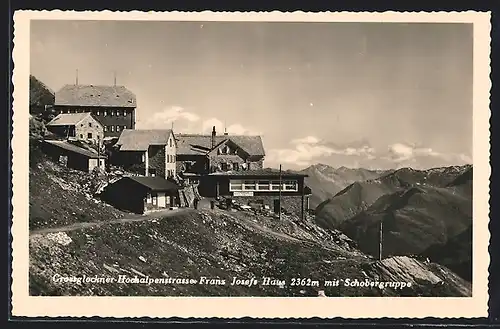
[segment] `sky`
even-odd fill
[[[214,125],[221,134],[226,127],[229,134],[261,134],[266,152],[265,166],[299,169],[319,162],[335,167],[361,167],[372,169],[411,167],[418,169],[472,163],[472,103],[473,37],[471,24],[399,23],[212,22],[134,21],[44,21],[31,21],[30,55],[31,73],[55,92],[66,84],[75,84],[77,68],[79,84],[113,85],[115,73],[117,84],[125,86],[137,95],[137,129],[173,128],[176,133],[208,133]]]

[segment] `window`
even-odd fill
[[[158,198],[157,193],[152,193],[152,202],[153,206],[158,206]]]
[[[107,116],[107,112],[105,109],[103,112],[103,116]]]
[[[100,140],[100,135],[97,135],[97,140]]]
[[[125,110],[123,110],[123,116],[127,116],[127,111]]]
[[[123,127],[123,130],[127,129],[127,126],[125,124]]]
[[[285,181],[284,184],[284,190],[287,191],[298,191],[297,181]]]
[[[141,157],[141,160],[144,164],[145,160],[145,154],[143,153]]]
[[[276,191],[280,190],[280,182],[278,181],[272,181],[271,184],[271,190]]]
[[[92,123],[91,122],[88,123],[90,128],[91,126],[92,128]]]
[[[111,128],[111,132],[114,132],[114,126],[110,126]]]
[[[120,127],[118,124],[116,127],[116,131],[119,132],[120,131]]]
[[[258,188],[256,189],[260,190],[269,191],[270,189],[270,181],[259,181],[258,184]]]
[[[88,133],[87,135],[87,139],[92,139],[92,133]]]
[[[108,130],[108,126],[104,126],[104,132],[107,132]]]
[[[228,169],[228,164],[226,163],[221,163],[221,167],[222,171],[227,171]]]
[[[235,162],[234,164],[233,162],[233,170],[238,171],[239,169],[239,163]]]
[[[83,134],[80,134],[80,138],[83,139]]]
[[[114,110],[110,110],[110,116],[114,116]]]
[[[243,187],[242,181],[238,180],[231,180],[230,183],[230,191],[242,191]]]
[[[60,113],[63,114],[63,110],[61,110]]]
[[[250,190],[252,191],[256,189],[256,182],[254,181],[244,181],[243,189],[246,190]]]
[[[96,112],[97,117],[98,116],[100,115],[100,111],[98,109]]]
[[[172,147],[172,139],[169,139],[169,146]]]
[[[102,166],[103,164],[103,160],[99,160],[99,165]]]

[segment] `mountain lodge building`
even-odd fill
[[[54,108],[56,112],[62,114],[90,112],[103,126],[105,137],[119,137],[121,132],[125,129],[135,129],[135,110],[137,106],[136,97],[132,92],[123,86],[82,85],[77,84],[73,85],[66,85],[59,90],[55,94]]]
[[[55,135],[67,139],[78,140],[94,144],[100,144],[104,134],[103,127],[99,121],[90,113],[85,113],[59,114],[48,123],[46,125],[47,130]]]
[[[176,155],[177,143],[173,131],[169,129],[165,130],[136,130],[126,129],[121,133],[119,138],[115,145],[117,151],[113,153],[111,161],[114,165],[119,165],[130,171],[138,173],[145,176],[157,176],[165,178],[175,178],[177,174],[176,171]]]

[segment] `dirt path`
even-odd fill
[[[180,209],[168,210],[163,210],[150,213],[142,216],[138,215],[138,217],[116,219],[108,221],[90,222],[81,222],[65,226],[57,227],[44,228],[30,231],[30,236],[37,235],[41,235],[49,233],[65,232],[77,230],[87,228],[93,227],[97,227],[105,225],[121,223],[138,222],[156,219],[160,217],[165,218],[179,214],[189,212],[195,210],[188,208],[178,208]]]

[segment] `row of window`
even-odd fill
[[[229,188],[230,191],[280,191],[280,181],[250,180],[231,180]],[[281,182],[281,191],[298,191],[298,184],[296,180],[286,180]]]
[[[167,163],[175,163],[176,161],[176,155],[173,155],[167,154]]]
[[[127,110],[117,109],[115,110],[98,110],[94,112],[93,113],[97,116],[101,116],[101,115],[105,117],[109,115],[110,116],[121,116],[126,117],[128,114]],[[85,110],[66,110],[66,113],[81,113],[85,112]],[[60,113],[63,114],[65,110],[61,110]]]
[[[92,139],[93,137],[92,133],[87,133],[87,139]],[[81,134],[80,135],[80,139],[81,139],[85,138],[83,136],[85,135]],[[98,135],[96,136],[98,140],[100,140],[100,136]]]
[[[109,126],[104,126],[104,132],[109,132],[107,131],[114,132],[119,132],[125,129],[127,129],[127,126],[125,125],[121,126],[119,125],[113,126],[115,125],[111,125]]]

